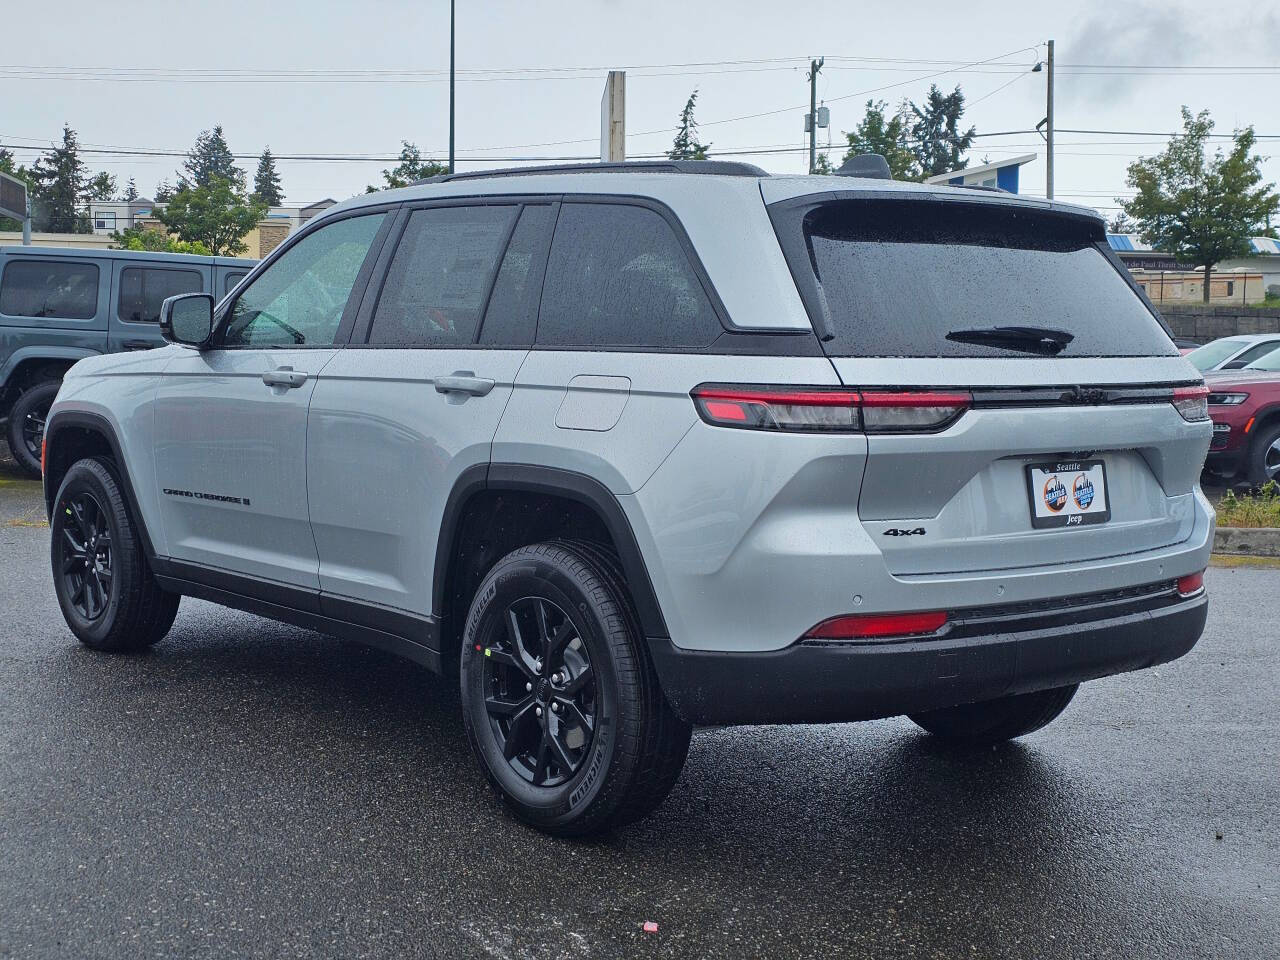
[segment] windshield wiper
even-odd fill
[[[951,341],[994,346],[1005,349],[1021,351],[1051,356],[1058,354],[1074,339],[1074,335],[1066,331],[1051,328],[1034,326],[999,326],[1001,327],[964,329],[949,332],[945,338]]]

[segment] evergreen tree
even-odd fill
[[[698,139],[697,123],[694,114],[698,92],[696,88],[689,97],[680,115],[678,131],[673,141],[673,146],[667,153],[667,157],[673,160],[706,160],[711,144],[701,144]]]
[[[114,197],[116,189],[116,178],[105,172],[101,172],[88,181],[87,190],[88,199],[98,201],[109,201]]]
[[[909,108],[915,119],[910,128],[910,146],[915,155],[921,179],[962,169],[969,163],[962,156],[972,145],[977,128],[971,126],[962,133],[959,129],[959,123],[964,111],[964,96],[958,84],[952,93],[944,95],[935,84],[931,86],[923,107],[912,103]]]
[[[228,180],[234,189],[243,190],[245,183],[245,173],[236,164],[224,137],[221,125],[215,125],[212,131],[201,131],[184,164],[185,173],[178,173],[179,188],[200,187],[209,187],[215,177]]]
[[[158,203],[167,203],[173,196],[175,191],[171,184],[166,180],[162,180],[157,185],[154,192],[154,200]]]
[[[419,148],[409,141],[402,141],[402,148],[399,158],[399,163],[394,169],[382,171],[384,182],[383,187],[368,186],[365,193],[372,193],[382,189],[392,189],[406,186],[423,179],[447,173],[447,165],[434,160],[422,158]]]
[[[861,154],[874,153],[884,157],[894,178],[900,180],[920,180],[916,154],[907,146],[909,114],[910,107],[906,104],[892,117],[886,117],[887,102],[867,100],[864,117],[854,131],[844,133],[849,145],[842,162]]]
[[[276,170],[274,158],[268,146],[263,151],[259,160],[254,180],[254,188],[252,197],[266,206],[281,206],[283,202],[283,196],[280,178]]]
[[[1257,142],[1252,126],[1235,131],[1228,154],[1219,147],[1210,158],[1205,155],[1214,125],[1207,110],[1195,115],[1182,106],[1184,133],[1173,137],[1162,154],[1129,164],[1126,183],[1138,191],[1132,199],[1120,201],[1124,212],[1137,223],[1143,240],[1183,260],[1203,267],[1204,275],[1202,301],[1209,302],[1212,265],[1220,261],[1250,254],[1249,237],[1264,230],[1270,217],[1280,211],[1280,198],[1273,183],[1263,183],[1260,156],[1252,152]]]
[[[31,171],[33,186],[32,195],[33,229],[50,232],[91,233],[91,225],[81,206],[90,198],[90,183],[83,163],[80,159],[76,133],[68,126],[64,126],[61,144],[38,158]]]
[[[137,200],[140,196],[137,190],[134,177],[130,177],[123,193],[120,198],[124,202],[131,203]]]

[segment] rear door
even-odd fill
[[[811,313],[829,328],[825,347],[846,386],[869,388],[864,402],[891,402],[902,392],[942,394],[939,408],[922,396],[916,424],[876,427],[876,413],[864,406],[869,454],[858,505],[861,518],[896,574],[938,574],[1066,563],[1158,548],[1188,538],[1194,524],[1193,497],[1209,437],[1209,423],[1188,423],[1171,402],[1176,385],[1197,382],[1197,372],[1179,357],[1166,332],[1105,247],[1101,224],[1087,218],[1011,205],[883,197],[792,201],[772,210],[780,238]],[[1002,327],[1032,327],[1039,332],[996,331]]]
[[[113,278],[107,348],[112,352],[150,349],[165,345],[158,327],[160,306],[167,297],[194,292],[208,292],[211,288],[212,267],[206,262],[149,261],[130,258],[119,258],[111,260]]]
[[[291,243],[224,310],[224,319],[211,349],[181,351],[168,365],[161,380],[156,411],[156,476],[164,531],[172,558],[291,587],[318,589],[317,555],[308,515],[306,463],[307,411],[314,390],[351,328],[360,294],[384,236],[388,213],[373,211],[328,220]]]
[[[495,431],[532,340],[545,253],[554,217],[552,202],[474,201],[417,205],[403,211],[398,238],[388,244],[377,273],[384,278],[369,287],[353,342],[332,361],[316,389],[309,417],[308,490],[312,527],[319,558],[319,580],[328,604],[330,595],[429,616],[439,527],[447,499],[458,477],[471,466],[488,464]]]

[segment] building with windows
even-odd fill
[[[1033,153],[995,162],[969,167],[928,178],[924,182],[930,184],[994,188],[1017,194],[1019,190],[1019,173],[1020,167],[1036,159],[1038,155]]]
[[[1154,303],[1203,303],[1204,271],[1196,265],[1179,261],[1171,254],[1158,250],[1135,235],[1107,233],[1108,243]],[[1265,298],[1272,287],[1280,288],[1280,243],[1269,237],[1250,238],[1251,256],[1226,260],[1215,265],[1210,276],[1210,303],[1220,305],[1257,303]]]

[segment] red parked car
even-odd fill
[[[1210,390],[1208,401],[1214,431],[1206,466],[1208,470],[1227,479],[1244,480],[1258,486],[1270,480],[1280,481],[1280,350],[1259,360],[1249,368],[1205,375],[1205,380]]]

